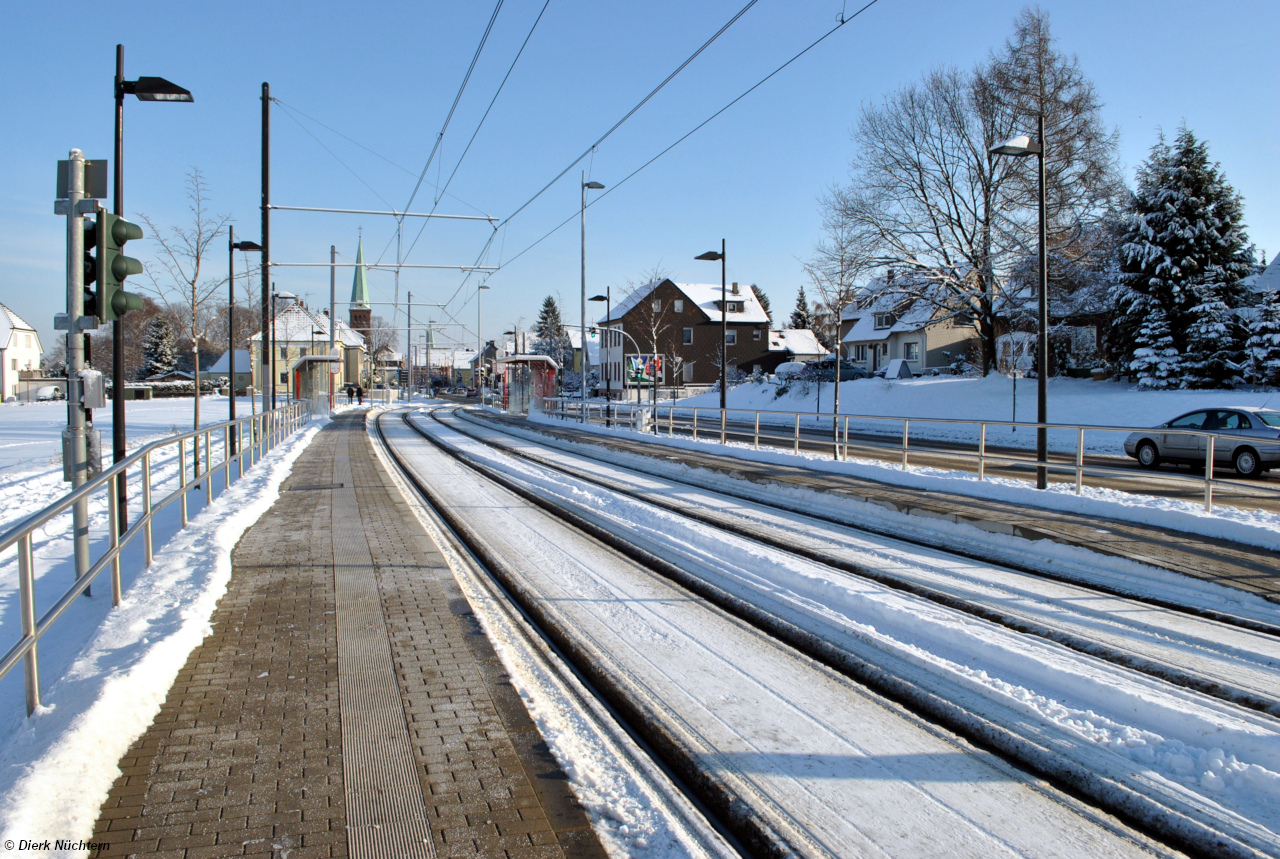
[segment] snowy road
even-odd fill
[[[438,504],[465,518],[491,551],[518,572],[519,587],[629,701],[633,714],[658,726],[670,748],[738,820],[738,825],[776,853],[820,856],[881,855],[1148,855],[1152,845],[1110,818],[1060,794],[993,755],[983,752],[715,607],[642,564],[609,549],[508,490],[485,481],[390,417],[382,420],[389,441]],[[685,553],[689,568],[719,567],[721,577],[739,561],[730,536],[698,537],[701,522],[667,529],[680,517],[664,510],[637,515],[640,503],[581,484],[563,489],[585,508],[631,520],[636,528],[659,524],[667,550]],[[472,456],[502,461],[514,473],[532,468],[436,424],[429,431]],[[570,481],[542,472],[528,482]]]

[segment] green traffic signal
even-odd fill
[[[125,277],[143,272],[143,266],[140,261],[124,254],[123,249],[126,242],[144,237],[140,227],[104,210],[99,210],[97,227],[95,233],[97,252],[97,287],[96,315],[103,322],[116,320],[130,310],[136,310],[142,307],[142,297],[123,290]]]

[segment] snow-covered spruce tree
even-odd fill
[[[1220,296],[1219,289],[1215,284],[1206,288],[1203,300],[1191,310],[1191,321],[1186,333],[1187,346],[1181,361],[1183,386],[1196,389],[1228,387],[1240,381],[1230,362],[1238,351],[1234,333],[1234,314]]]
[[[806,296],[804,286],[801,285],[797,296],[796,305],[789,318],[789,327],[793,329],[811,329],[813,325],[813,315]]]
[[[571,344],[567,335],[558,303],[554,296],[548,295],[544,301],[534,328],[536,340],[531,350],[536,354],[547,355],[563,367],[567,357],[570,358]]]
[[[164,314],[156,313],[148,322],[143,334],[142,350],[143,354],[143,377],[150,377],[168,374],[176,368],[175,343],[175,336],[172,325]]]
[[[1245,347],[1247,380],[1253,384],[1280,386],[1280,291],[1272,291],[1267,296],[1250,328],[1250,335]]]
[[[1129,368],[1138,378],[1139,388],[1161,390],[1178,386],[1180,374],[1180,357],[1174,345],[1163,310],[1157,307],[1147,315],[1138,335]]]
[[[1252,272],[1253,255],[1244,229],[1242,199],[1226,180],[1218,164],[1209,162],[1207,145],[1184,127],[1171,145],[1162,137],[1153,147],[1149,159],[1138,171],[1138,188],[1131,199],[1120,230],[1120,274],[1114,296],[1118,316],[1114,323],[1113,341],[1134,344],[1147,312],[1157,307],[1164,311],[1176,349],[1186,357],[1193,320],[1202,314],[1195,311],[1206,304],[1208,287],[1215,285],[1216,298],[1228,308],[1238,306],[1244,294],[1239,280]]]

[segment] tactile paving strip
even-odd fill
[[[435,857],[424,803],[396,676],[372,556],[362,529],[352,482],[348,446],[349,434],[344,434],[335,461],[334,477],[341,489],[334,489],[332,512],[336,603],[337,651],[343,757],[343,775],[350,856],[354,859]]]

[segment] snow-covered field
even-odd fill
[[[1264,406],[1280,409],[1280,391],[1139,391],[1136,385],[1054,377],[1048,383],[1048,422],[1062,424],[1131,427],[1156,426],[1190,410],[1209,407]],[[865,379],[841,383],[840,406],[841,414],[872,416],[1013,422],[1013,380],[995,374],[986,378],[930,377],[908,380]],[[831,414],[834,384],[793,384],[781,395],[772,383],[745,383],[730,390],[727,399],[729,409],[765,410]],[[978,428],[975,424],[950,426],[914,422],[911,427],[912,438],[951,439],[977,444]],[[988,427],[987,444],[1034,448],[1034,430]],[[1086,451],[1124,456],[1122,444],[1127,432],[1087,432]],[[1036,380],[1020,379],[1017,385],[1017,422],[1036,421]],[[900,434],[900,421],[850,421],[850,431]],[[1076,440],[1074,432],[1050,432],[1051,449],[1073,452]],[[711,392],[679,401],[681,405],[719,408],[719,393]],[[789,417],[780,422],[790,425]]]
[[[156,516],[153,531],[157,550],[152,567],[144,569],[141,541],[135,541],[122,555],[123,604],[112,612],[107,577],[99,578],[92,597],[75,603],[39,644],[43,705],[30,720],[25,715],[22,671],[18,668],[0,682],[0,829],[5,837],[57,832],[88,838],[100,805],[118,772],[117,763],[132,741],[148,726],[187,655],[208,633],[208,619],[230,576],[230,552],[242,533],[271,505],[293,462],[318,430],[322,418],[287,440],[225,491],[220,478],[214,480],[216,498],[207,508],[199,491],[190,495],[191,524],[182,531],[176,504]],[[66,404],[0,405],[0,529],[53,502],[70,488],[62,481],[58,435],[66,420]],[[69,517],[63,515],[36,532],[34,542],[37,614],[49,608],[73,581]],[[192,427],[191,399],[128,403],[130,449]],[[12,549],[0,556],[0,647],[6,649],[18,641],[16,552]],[[153,462],[153,476],[164,493],[175,485],[177,464],[172,452],[163,452]],[[99,496],[90,503],[90,536],[105,543],[106,502]],[[202,400],[202,424],[226,420],[227,398],[210,397]],[[109,410],[100,410],[96,424],[110,448]],[[236,402],[240,416],[250,413],[248,400]]]

